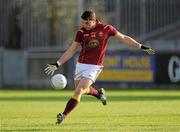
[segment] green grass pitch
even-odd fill
[[[66,103],[73,93],[73,91],[64,91],[66,90],[58,91],[54,90],[46,91],[48,90],[43,91],[37,90],[39,91],[26,90],[22,91],[14,90],[0,90],[0,131],[5,132],[32,132],[36,131],[41,132],[78,132],[82,131],[86,132],[180,132],[180,91],[147,91],[149,90],[141,91],[114,91],[106,90],[108,101],[107,106],[102,106],[101,102],[93,97],[88,96],[84,95],[81,102],[65,121],[60,125],[55,125],[56,119],[56,114],[63,111]]]

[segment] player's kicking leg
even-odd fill
[[[57,120],[56,124],[61,124],[69,113],[77,106],[80,101],[80,100],[81,95],[77,97],[80,99],[74,98],[76,97],[70,99],[67,103],[63,113],[59,113],[57,116]]]
[[[84,78],[82,79],[81,79],[76,87],[73,97],[67,102],[65,109],[63,113],[59,113],[57,116],[57,120],[56,124],[61,124],[64,120],[77,105],[79,104],[81,97],[89,87],[92,83],[92,81],[90,79]]]

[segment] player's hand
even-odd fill
[[[151,48],[147,46],[143,45],[142,44],[141,49],[149,54],[155,54],[155,51]]]
[[[52,76],[57,69],[58,69],[59,65],[56,63],[52,64],[47,64],[47,66],[44,70],[46,74],[50,75],[51,74]]]

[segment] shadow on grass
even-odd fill
[[[129,95],[127,96],[107,96],[108,100],[111,101],[165,101],[176,100],[180,100],[180,96],[132,96],[134,95],[130,96]],[[70,96],[63,97],[61,96],[57,97],[59,96],[37,96],[29,97],[22,96],[18,97],[0,97],[0,101],[65,101],[69,100]],[[82,99],[82,101],[95,101],[95,98],[94,98],[90,96],[83,96]]]

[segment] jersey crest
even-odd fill
[[[88,44],[88,48],[94,48],[99,46],[99,41],[97,40],[91,40]]]

